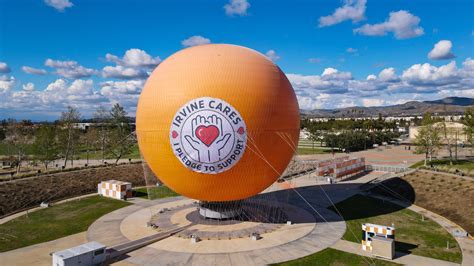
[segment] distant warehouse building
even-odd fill
[[[453,144],[456,139],[458,144],[462,144],[467,142],[467,137],[465,133],[466,126],[464,124],[457,122],[444,122],[446,123],[448,139],[449,138]],[[415,140],[421,128],[425,127],[423,126],[413,126],[409,127],[409,139],[413,141]],[[444,131],[442,131],[443,126],[443,122],[438,122],[433,125],[434,128],[439,128],[440,135],[441,139],[444,139]]]

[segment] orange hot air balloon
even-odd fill
[[[243,199],[256,194],[268,187],[283,173],[295,151],[299,134],[299,108],[295,94],[285,74],[269,59],[256,51],[243,47],[224,44],[211,44],[188,48],[175,53],[160,64],[149,77],[139,99],[136,117],[136,129],[140,151],[155,175],[169,187],[178,193],[191,198],[206,201],[227,201]]]

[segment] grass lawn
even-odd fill
[[[130,205],[130,203],[98,196],[89,197],[68,202],[52,206],[52,207],[36,211],[26,215],[21,216],[4,224],[0,224],[0,252],[11,250],[35,244],[49,241],[63,237],[85,231],[96,220],[107,213],[126,206]]]
[[[170,197],[179,196],[177,193],[165,186],[160,186],[162,187],[146,187],[142,188],[134,189],[134,197],[136,197],[148,199],[152,200],[162,198]]]
[[[140,153],[139,151],[138,144],[134,144],[132,148],[131,149],[130,153],[127,154],[122,156],[122,159],[129,159],[127,158],[134,159],[141,159]],[[78,154],[74,155],[76,159],[86,159],[87,157],[87,150],[83,147],[79,149]],[[89,159],[101,159],[101,151],[99,150],[90,150],[89,153]],[[105,159],[115,159],[115,158],[112,154],[108,153],[105,154]]]
[[[307,266],[318,265],[329,265],[333,266],[348,265],[368,265],[378,265],[382,266],[387,265],[400,265],[395,263],[383,260],[365,257],[329,248],[327,248],[317,253],[298,259],[291,261],[275,264],[274,265],[290,266],[309,265]]]
[[[395,228],[396,250],[407,253],[460,263],[462,260],[461,252],[457,243],[453,237],[437,223],[426,218],[423,222],[420,214],[412,211],[384,201],[360,195],[356,195],[337,204],[336,206],[346,221],[347,229],[343,239],[354,242],[360,243],[362,235],[361,227],[362,223],[371,223],[385,225],[390,225],[394,224]],[[447,241],[449,241],[451,248],[446,250]]]
[[[431,162],[427,161],[427,166],[429,167],[432,163],[435,167],[449,169],[457,169],[461,171],[469,171],[474,170],[474,163],[473,161],[465,160],[461,160],[453,161],[453,165],[450,165],[449,160],[444,159],[442,160],[434,160]],[[422,160],[410,166],[410,168],[417,168],[423,166],[424,166],[424,160]]]
[[[303,155],[320,154],[331,153],[331,151],[330,149],[326,149],[318,147],[313,148],[299,147],[297,149],[297,154],[299,155]]]

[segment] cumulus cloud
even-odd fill
[[[24,84],[22,85],[22,89],[25,91],[33,91],[35,88],[34,84],[30,82],[26,84]]]
[[[0,94],[3,94],[9,92],[12,88],[15,82],[15,78],[13,76],[9,76],[4,75],[0,76]]]
[[[402,76],[403,80],[407,82],[412,85],[426,86],[430,86],[445,85],[456,81],[460,78],[458,69],[457,69],[455,61],[451,61],[451,62],[445,65],[439,67],[433,66],[428,63],[421,64],[417,64],[413,65],[403,72]]]
[[[43,75],[47,74],[47,71],[44,69],[39,69],[27,66],[22,66],[22,71],[28,74]]]
[[[272,61],[276,61],[280,59],[280,56],[273,50],[269,50],[264,54]]]
[[[108,53],[107,53],[105,57],[107,61],[112,62],[118,65],[128,67],[136,67],[153,68],[157,66],[161,61],[160,57],[153,57],[146,52],[139,49],[134,48],[127,50],[122,58],[119,58],[118,56]]]
[[[451,59],[455,57],[455,55],[451,52],[452,46],[452,42],[449,40],[442,40],[435,44],[433,49],[428,53],[428,57],[429,59],[438,60]]]
[[[372,80],[376,80],[377,78],[375,75],[371,74],[367,76],[366,80],[368,81]]]
[[[365,19],[366,0],[345,0],[343,6],[336,9],[332,15],[324,16],[319,18],[319,27],[324,27],[334,25],[342,22],[347,20],[351,20],[354,23],[358,22]]]
[[[392,31],[396,39],[403,39],[412,38],[420,36],[424,34],[423,27],[419,26],[420,18],[414,15],[409,12],[404,10],[399,11],[390,13],[388,18],[385,22],[377,24],[366,24],[361,27],[354,29],[354,32],[360,34],[370,36],[383,36]]]
[[[198,35],[194,35],[196,36],[192,36],[182,41],[181,44],[185,47],[189,47],[194,46],[207,44],[211,43],[211,40],[202,36]]]
[[[69,8],[73,6],[73,3],[68,0],[44,0],[45,4],[52,7],[61,12],[62,12],[67,8]]]
[[[45,66],[57,69],[54,73],[60,76],[71,79],[85,78],[90,77],[93,75],[97,75],[99,71],[81,66],[78,62],[74,61],[63,61],[59,60],[47,59],[45,62]]]
[[[394,82],[399,80],[399,78],[396,73],[394,68],[385,68],[379,73],[378,77],[380,81],[387,82]]]
[[[101,93],[104,95],[108,96],[112,96],[116,94],[126,94],[139,95],[145,83],[143,80],[131,80],[127,81],[109,81],[101,83]]]
[[[107,53],[105,57],[107,61],[112,62],[116,64],[115,66],[105,66],[102,70],[102,75],[104,78],[131,79],[143,79],[147,77],[152,69],[158,65],[162,60],[158,57],[153,57],[146,52],[139,49],[134,48],[126,51],[123,57],[119,57],[113,54]]]
[[[296,93],[301,109],[330,108],[340,108],[357,105],[370,106],[390,105],[402,103],[409,100],[426,99],[426,98],[435,99],[451,95],[470,95],[474,93],[474,60],[468,57],[458,69],[454,61],[438,67],[427,64],[415,64],[405,69],[401,75],[397,75],[396,70],[391,67],[383,69],[377,75],[371,74],[363,79],[354,79],[350,72],[339,71],[338,69],[329,67],[325,69],[321,75],[286,74]]]
[[[107,66],[103,68],[102,72],[102,76],[105,78],[129,79],[142,79],[147,77],[148,73],[145,71],[141,69],[129,67],[125,67],[120,65],[116,66]]]
[[[224,7],[225,13],[229,16],[233,16],[237,15],[239,16],[243,16],[247,15],[247,11],[250,7],[250,3],[246,0],[230,0]]]
[[[380,106],[384,105],[385,101],[386,100],[374,98],[364,98],[366,99],[362,99],[362,103],[364,107]]]
[[[11,71],[10,67],[4,62],[0,62],[0,73],[10,73]]]

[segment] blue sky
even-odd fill
[[[246,46],[269,56],[286,73],[297,93],[301,109],[344,107],[354,105],[389,105],[411,100],[436,99],[452,95],[474,97],[474,54],[474,8],[472,0],[347,0],[289,1],[251,0],[163,1],[141,0],[136,1],[88,0],[0,0],[0,95],[3,101],[0,105],[0,118],[10,117],[38,119],[54,119],[68,105],[78,106],[85,117],[89,117],[98,105],[111,106],[115,101],[125,105],[130,114],[134,113],[137,100],[147,73],[162,60],[186,46],[208,43],[228,43]]]

